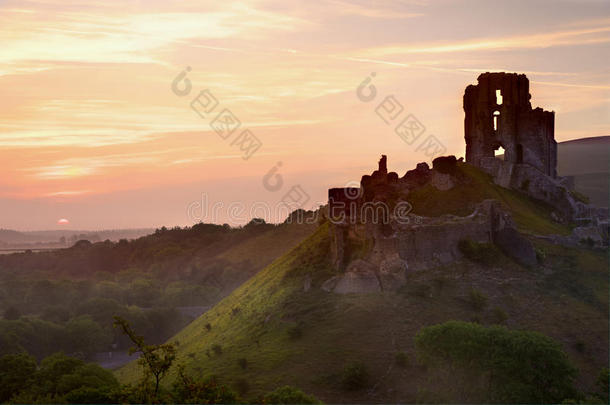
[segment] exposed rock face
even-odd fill
[[[400,258],[398,254],[389,257],[380,263],[378,273],[382,290],[387,291],[397,290],[406,283],[406,276],[408,268],[406,261]]]
[[[350,263],[344,274],[333,277],[322,284],[322,290],[331,291],[339,294],[356,293],[362,293],[381,292],[381,287],[375,271],[375,266],[363,260],[357,259]]]
[[[357,259],[349,263],[344,271],[339,268],[340,274],[326,281],[321,288],[337,293],[359,293],[397,290],[406,283],[409,266],[421,270],[451,263],[463,257],[458,245],[461,240],[467,239],[480,243],[494,243],[508,256],[525,265],[536,265],[536,257],[533,245],[516,230],[512,219],[496,200],[486,200],[479,204],[471,215],[464,217],[445,215],[438,217],[414,217],[414,222],[404,223],[391,219],[389,224],[371,223],[360,225],[352,225],[348,227],[354,234],[363,233],[373,246],[362,259]],[[348,230],[343,241],[348,245]],[[334,225],[330,227],[346,228],[344,225]],[[336,260],[343,262],[347,259],[344,257]],[[344,245],[343,250],[347,251]]]
[[[501,147],[505,150],[504,159],[508,163],[530,165],[550,177],[556,178],[557,145],[554,139],[554,112],[545,111],[540,108],[532,109],[530,102],[529,81],[525,75],[521,74],[503,73],[485,73],[478,76],[478,85],[471,85],[466,88],[463,100],[465,118],[466,162],[480,167],[482,158],[494,157],[494,151]]]

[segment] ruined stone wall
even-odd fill
[[[481,159],[493,157],[496,149],[502,147],[505,151],[504,160],[516,164],[527,164],[552,177],[556,177],[557,147],[554,138],[554,113],[545,111],[540,108],[532,109],[530,102],[529,81],[525,75],[512,73],[484,73],[479,76],[477,85],[471,85],[466,88],[463,100],[465,119],[466,161],[481,168]]]

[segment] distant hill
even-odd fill
[[[101,241],[106,240],[117,241],[121,239],[134,239],[151,234],[156,230],[153,228],[135,228],[133,229],[99,230],[99,231],[73,230],[54,230],[32,231],[18,231],[6,229],[0,229],[0,243],[9,244],[14,244],[53,243],[58,242],[63,236],[66,240],[75,239],[85,239],[93,241]]]
[[[561,176],[569,176],[574,178],[575,189],[581,193],[589,197],[591,203],[603,207],[608,207],[609,194],[610,190],[610,136],[584,138],[562,142],[558,144],[558,174]]]

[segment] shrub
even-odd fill
[[[505,323],[508,318],[508,316],[505,311],[498,307],[496,307],[492,310],[492,314],[494,321],[494,323],[501,324]]]
[[[293,325],[287,329],[287,333],[290,339],[295,340],[296,340],[302,337],[303,333],[303,331],[300,325]]]
[[[488,297],[478,290],[476,289],[472,289],[469,293],[469,302],[473,309],[477,311],[481,310],[486,306],[488,301]]]
[[[358,390],[366,387],[368,380],[369,376],[365,366],[362,362],[354,362],[345,366],[342,375],[341,382],[344,389],[349,390]]]
[[[217,355],[221,355],[222,353],[222,349],[221,345],[217,344],[213,344],[212,347],[211,346],[213,352]]]
[[[557,403],[566,398],[573,398],[575,391],[573,386],[576,370],[571,364],[561,345],[554,340],[537,332],[512,330],[502,326],[486,327],[471,323],[456,321],[450,321],[445,323],[424,328],[416,335],[415,341],[418,360],[429,368],[436,392],[447,392],[452,402],[523,403]]]
[[[306,394],[300,390],[294,387],[288,386],[284,386],[266,394],[263,398],[263,403],[268,404],[319,404],[320,402],[314,397]]]
[[[543,249],[536,247],[535,250],[537,262],[541,264],[542,263],[543,263],[546,258],[546,253]]]
[[[184,367],[179,367],[178,372],[178,377],[173,386],[172,396],[175,403],[184,404],[184,403],[217,404],[233,404],[237,403],[237,394],[228,387],[218,384],[217,379],[213,377],[198,381],[193,380],[190,376],[185,373]],[[166,403],[170,401],[163,401]]]
[[[407,367],[408,363],[408,357],[406,353],[402,351],[395,353],[395,362],[398,366],[403,367]]]
[[[458,242],[458,248],[463,255],[468,259],[474,262],[488,266],[493,265],[497,260],[498,252],[492,244],[475,242],[469,239],[463,239]]]
[[[248,366],[248,362],[246,358],[239,358],[237,361],[239,365],[242,369],[246,369]]]
[[[211,325],[210,323],[206,323],[205,326],[206,330],[209,331],[212,329]]]

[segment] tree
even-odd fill
[[[576,372],[558,343],[552,339],[539,333],[528,331],[513,331],[501,326],[485,327],[479,324],[456,321],[450,321],[445,323],[424,328],[417,334],[415,341],[418,360],[428,366],[433,375],[436,393],[443,387],[448,398],[438,398],[444,400],[466,402],[543,403],[555,403],[574,396],[573,382]]]
[[[79,316],[81,317],[71,319],[66,325],[67,338],[70,343],[70,348],[75,352],[82,353],[86,358],[94,353],[103,350],[111,344],[111,336],[109,332],[101,327],[98,323],[94,321],[88,316]]]
[[[29,387],[33,380],[37,365],[36,361],[31,355],[23,354],[10,354],[0,357],[0,403],[7,402],[13,396],[25,389]]]
[[[143,337],[136,334],[126,320],[118,316],[114,316],[114,326],[119,328],[125,333],[136,346],[129,349],[129,354],[140,353],[142,357],[138,360],[144,371],[144,383],[150,378],[154,379],[154,390],[153,394],[156,399],[158,394],[160,382],[170,369],[176,356],[176,349],[174,344],[169,343],[158,345],[147,345]]]

